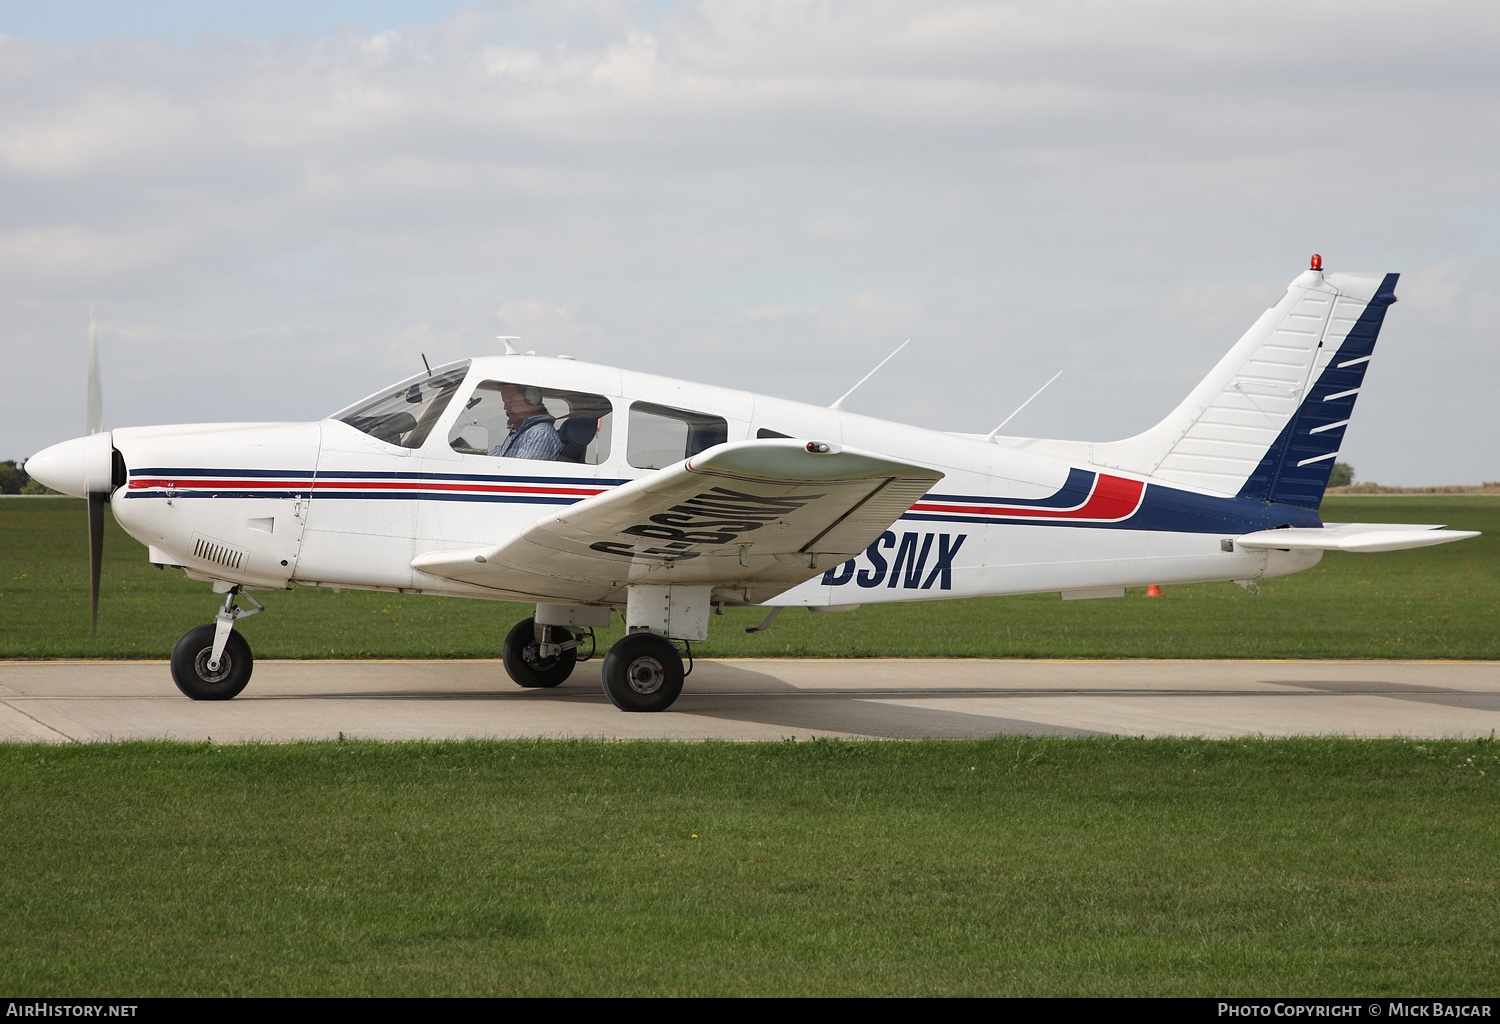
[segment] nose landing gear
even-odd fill
[[[171,670],[174,682],[182,693],[195,700],[228,700],[239,694],[248,683],[253,669],[253,659],[249,645],[233,628],[235,620],[264,611],[263,606],[248,594],[242,594],[240,586],[234,586],[227,593],[225,603],[213,623],[195,627],[184,634],[174,648],[171,659]],[[237,607],[236,601],[242,595],[252,606],[251,610]]]

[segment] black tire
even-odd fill
[[[507,634],[502,647],[502,662],[510,678],[522,688],[549,688],[558,686],[571,675],[577,660],[577,648],[566,648],[556,657],[543,659],[538,656],[539,644],[535,637],[535,625],[533,617],[516,624]],[[552,634],[554,642],[565,642],[575,638],[569,629],[554,625]]]
[[[663,712],[672,705],[681,693],[684,676],[682,658],[676,647],[666,638],[648,632],[638,632],[626,636],[613,645],[604,659],[602,673],[604,690],[616,707],[629,712]]]
[[[247,641],[236,631],[230,632],[217,672],[210,672],[207,667],[212,651],[216,628],[213,623],[189,629],[177,642],[171,657],[171,670],[174,682],[182,693],[195,700],[228,700],[239,694],[249,682],[253,669],[253,658]]]

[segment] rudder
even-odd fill
[[[1360,315],[1321,370],[1306,397],[1240,490],[1240,497],[1294,505],[1315,510],[1319,507],[1388,307],[1396,301],[1394,290],[1399,274],[1386,274]]]

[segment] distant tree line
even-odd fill
[[[1355,470],[1349,463],[1335,462],[1331,471],[1327,486],[1331,487],[1352,486],[1355,482]]]

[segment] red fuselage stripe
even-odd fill
[[[1089,496],[1081,506],[1071,509],[1056,509],[1025,507],[940,504],[920,502],[912,506],[911,511],[1018,518],[1112,521],[1127,518],[1139,508],[1145,485],[1141,482],[1100,474]]]

